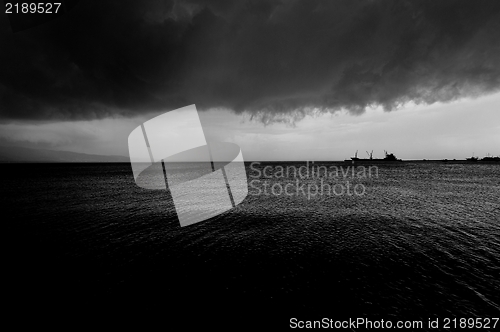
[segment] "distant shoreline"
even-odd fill
[[[477,164],[500,164],[498,161],[477,161],[473,162],[465,160],[404,160],[383,162],[379,161],[371,163],[368,161],[357,162],[353,163],[350,161],[339,160],[325,161],[309,161],[311,163],[317,164],[324,163],[333,163],[353,165],[396,165],[406,163],[430,163],[453,164],[468,164],[472,165]],[[128,164],[131,162],[125,161],[54,161],[0,161],[0,164]],[[304,163],[308,162],[307,160],[297,160],[295,161],[245,161],[245,163],[249,164],[253,162],[268,163]],[[169,163],[197,163],[200,161],[177,161]]]

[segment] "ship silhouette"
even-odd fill
[[[468,161],[471,162],[477,162],[479,158],[474,156],[474,152],[471,157],[465,159]]]
[[[488,153],[486,157],[484,157],[479,161],[486,162],[500,162],[500,156],[493,156]]]
[[[393,153],[389,153],[385,150],[384,149],[385,157],[383,158],[373,158],[373,150],[370,152],[366,151],[368,158],[358,158],[358,151],[356,151],[355,156],[350,159],[343,160],[346,162],[352,162],[353,164],[358,163],[383,163],[400,162],[401,160],[396,157]]]
[[[488,153],[487,156],[486,156],[482,158],[481,159],[473,155],[475,154],[473,153],[472,157],[466,158],[466,161],[471,162],[500,162],[500,156],[493,156]]]

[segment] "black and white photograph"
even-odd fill
[[[238,331],[325,330],[500,331],[500,0],[99,0],[3,1],[0,17],[0,134],[1,206],[5,243],[5,325],[18,330],[88,330]]]

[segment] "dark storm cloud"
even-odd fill
[[[167,110],[195,103],[199,108],[222,107],[238,112],[249,111],[267,121],[278,119],[286,112],[299,118],[313,108],[328,110],[346,108],[355,113],[361,113],[368,106],[382,105],[388,111],[406,102],[429,103],[491,93],[500,89],[500,0],[361,1],[346,0],[324,1],[232,1],[228,0],[206,1],[118,1],[83,1],[69,13],[51,23],[13,34],[4,15],[0,17],[0,112],[3,119],[60,119],[99,118],[118,113],[129,115],[141,112]]]

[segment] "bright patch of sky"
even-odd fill
[[[236,143],[241,147],[245,160],[263,161],[268,160],[341,160],[352,157],[357,149],[359,157],[366,157],[366,151],[373,151],[373,157],[384,157],[384,149],[403,159],[463,159],[473,154],[482,157],[488,153],[500,155],[500,93],[475,99],[467,99],[445,104],[421,105],[408,104],[396,111],[386,112],[379,108],[369,109],[362,115],[354,116],[343,111],[332,114],[318,114],[306,117],[293,126],[277,123],[266,126],[244,114],[240,115],[226,110],[212,110],[199,113],[206,137],[210,140],[226,141]],[[132,118],[109,118],[101,120],[47,123],[19,123],[0,124],[0,138],[4,145],[8,144],[103,155],[128,155],[127,141],[129,133],[136,127],[159,113]]]

